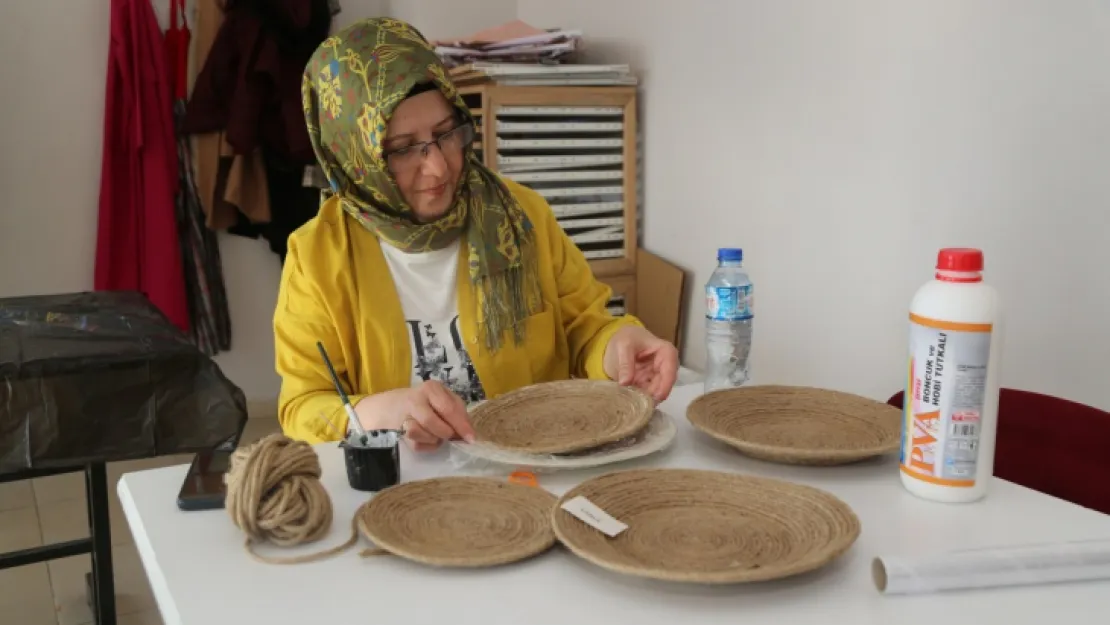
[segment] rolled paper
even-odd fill
[[[909,558],[881,556],[872,561],[872,577],[877,589],[887,595],[910,594],[925,594],[958,590],[1096,580],[1110,580],[1110,538],[950,551],[928,556]]]

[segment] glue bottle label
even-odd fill
[[[946,322],[911,314],[909,371],[902,432],[901,470],[912,477],[941,486],[972,487],[976,481],[988,363],[991,345],[992,325]]]

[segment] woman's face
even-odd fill
[[[439,91],[427,91],[403,100],[396,108],[388,125],[383,146],[389,168],[405,200],[421,223],[432,222],[445,214],[451,208],[463,168],[465,143],[469,135],[469,128],[458,129],[459,120],[455,110]]]

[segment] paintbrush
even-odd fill
[[[317,346],[332,379],[336,389],[342,400],[344,408],[348,416],[349,426],[357,436],[362,445],[367,445],[367,433],[360,423],[354,408],[342,386],[331,362],[322,343],[318,341]]]

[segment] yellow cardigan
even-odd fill
[[[400,302],[377,237],[344,213],[336,197],[323,202],[318,215],[290,236],[273,323],[277,373],[283,378],[278,403],[279,421],[287,437],[312,443],[339,440],[338,431],[346,430],[347,416],[315,343],[323,344],[353,405],[367,395],[410,386],[412,369],[409,336]],[[606,308],[612,289],[595,279],[584,256],[557,223],[549,205],[538,193],[511,181],[504,180],[534,224],[544,310],[526,319],[526,340],[519,347],[509,338],[495,355],[482,348],[477,339],[475,297],[467,269],[465,244],[460,250],[458,278],[459,326],[476,372],[488,399],[532,383],[574,378],[607,379],[602,363],[609,337],[622,326],[642,324],[632,316],[612,317]]]

